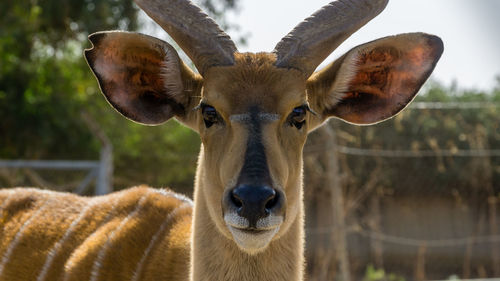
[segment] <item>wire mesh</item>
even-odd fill
[[[305,149],[305,197],[306,203],[308,280],[341,280],[339,263],[343,259],[336,255],[336,244],[332,242],[339,231],[333,218],[332,193],[333,188],[324,175],[329,173],[326,163],[332,159],[325,159],[326,149],[334,149],[340,168],[341,187],[344,199],[345,225],[345,236],[351,280],[454,280],[474,278],[500,278],[500,229],[499,225],[500,207],[500,118],[498,113],[499,105],[491,103],[416,103],[413,107],[389,121],[371,127],[358,127],[347,125],[335,120],[327,124],[336,131],[333,142],[336,146],[324,145],[331,140],[320,131],[312,135]]]

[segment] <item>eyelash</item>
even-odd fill
[[[289,121],[290,126],[294,126],[298,129],[300,130],[302,128],[306,121],[306,115],[308,110],[309,112],[309,109],[307,105],[303,105],[293,109],[288,118],[288,123]]]
[[[215,108],[209,105],[205,104],[202,104],[200,105],[202,114],[206,128],[210,128],[213,125],[219,122],[221,119]]]

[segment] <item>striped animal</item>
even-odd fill
[[[422,33],[412,33],[383,38],[356,47],[323,69],[315,72],[316,67],[344,40],[384,9],[388,0],[340,0],[327,5],[300,24],[278,43],[272,53],[239,53],[230,38],[197,7],[186,0],[136,0],[137,4],[166,30],[191,59],[200,74],[194,72],[182,62],[174,48],[166,42],[142,34],[112,31],[96,33],[88,37],[94,46],[84,54],[108,102],[125,117],[143,124],[158,125],[173,117],[200,134],[202,142],[195,183],[194,205],[187,199],[172,192],[139,187],[100,197],[90,198],[31,189],[16,189],[0,191],[0,281],[33,280],[40,281],[97,280],[294,281],[303,280],[304,216],[302,197],[302,149],[308,134],[332,116],[354,124],[371,124],[390,118],[407,106],[434,68],[443,50],[443,43],[438,37]]]
[[[190,241],[190,231],[193,205],[190,199],[167,190],[152,189],[142,186],[100,197],[86,198],[67,193],[61,193],[36,189],[8,189],[0,192],[0,280],[48,281],[107,280],[188,280]]]

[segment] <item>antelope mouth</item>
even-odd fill
[[[248,220],[234,213],[224,215],[224,219],[234,241],[241,250],[250,254],[255,254],[264,251],[278,232],[283,221],[283,217],[279,216],[271,216],[261,219],[257,222],[257,226],[249,226]]]
[[[252,228],[237,228],[230,226],[230,227],[234,228],[239,231],[243,232],[247,234],[256,235],[264,233],[271,230],[262,229]]]

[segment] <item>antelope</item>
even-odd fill
[[[127,118],[146,125],[158,125],[172,118],[199,133],[202,142],[195,181],[194,201],[168,190],[141,186],[99,197],[86,197],[35,189],[9,189],[0,192],[0,280],[192,280],[254,280],[285,281],[304,280],[304,217],[302,167],[302,151],[307,134],[332,117],[359,125],[373,124],[394,116],[409,104],[433,70],[443,51],[441,38],[423,33],[409,33],[383,38],[355,47],[321,70],[316,71],[317,66],[346,39],[383,10],[389,0],[340,0],[328,4],[298,25],[276,45],[271,53],[240,53],[229,37],[205,14],[188,0],[135,0],[138,5],[167,32],[194,63],[198,74],[182,61],[173,47],[164,41],[142,34],[118,31],[97,32],[89,36],[93,48],[85,50],[85,56],[109,104]]]

